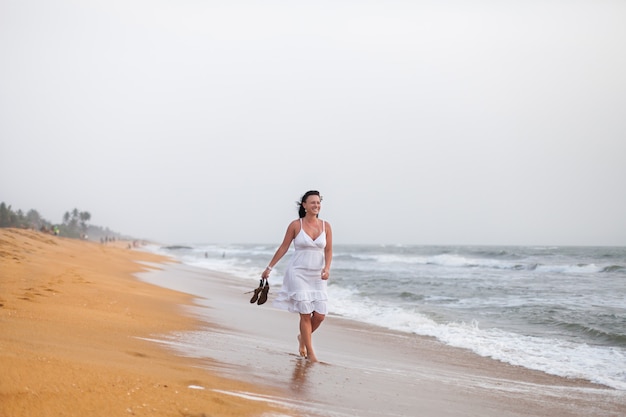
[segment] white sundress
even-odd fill
[[[274,307],[296,313],[309,314],[314,312],[327,315],[327,281],[321,279],[321,274],[324,267],[324,250],[326,243],[325,222],[322,221],[322,233],[314,240],[305,232],[300,218],[301,228],[294,240],[294,252],[285,271],[282,287],[273,302]]]

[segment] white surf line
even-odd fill
[[[242,398],[250,400],[270,403],[284,406],[288,406],[293,404],[292,402],[288,402],[284,400],[278,399],[275,397],[266,396],[247,392],[240,392],[228,391],[217,389],[212,389],[212,391],[219,393],[225,394]]]
[[[255,401],[261,401],[281,406],[290,409],[294,409],[297,413],[307,412],[317,416],[338,417],[353,417],[358,410],[340,406],[337,407],[345,409],[345,411],[321,409],[320,407],[311,406],[311,401],[301,401],[292,399],[288,400],[284,400],[274,399],[277,397],[272,397],[249,393],[247,392],[239,392],[227,391],[216,389],[211,390],[215,392]],[[390,417],[403,417],[404,415],[392,413],[394,414],[385,414]],[[294,416],[284,415],[273,415],[270,417],[292,417]]]
[[[272,397],[249,393],[250,392],[240,392],[228,391],[217,389],[212,389],[212,391],[223,394],[254,401],[264,402],[270,404],[272,404],[298,412],[298,410],[306,409],[307,407],[295,405],[294,402],[289,402]],[[277,415],[272,414],[272,417],[294,417],[286,414],[281,414]]]

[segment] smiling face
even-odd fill
[[[307,214],[311,214],[315,215],[319,214],[319,212],[321,208],[321,200],[320,196],[316,195],[309,195],[306,199],[302,204],[302,206],[305,210]]]

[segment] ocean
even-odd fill
[[[378,245],[335,245],[329,286],[329,317],[339,316],[403,332],[434,337],[447,345],[467,349],[485,357],[563,377],[584,379],[620,390],[626,390],[626,247],[515,247]],[[250,290],[256,287],[261,274],[278,245],[258,244],[194,244],[185,246],[149,247],[151,251],[171,256],[188,265],[226,273],[249,284]],[[269,282],[275,289],[281,284],[283,272],[291,252],[274,269]]]

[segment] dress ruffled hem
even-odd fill
[[[309,291],[305,292],[278,292],[276,297],[272,303],[274,307],[294,313],[309,314],[315,312],[326,315],[327,313],[327,294],[322,291]]]

